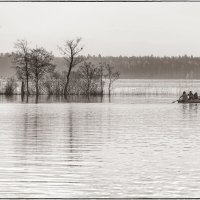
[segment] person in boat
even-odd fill
[[[191,90],[188,95],[189,99],[189,100],[193,100],[194,98],[194,96]]]
[[[198,95],[196,91],[194,94],[194,99],[198,99]]]
[[[182,95],[179,99],[180,100],[183,102],[188,102],[188,96],[185,91],[184,91]]]

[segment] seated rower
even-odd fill
[[[194,94],[194,99],[198,99],[198,95],[196,91]]]
[[[188,95],[189,99],[189,100],[193,100],[194,98],[194,96],[191,90]]]
[[[188,96],[185,91],[184,91],[182,95],[179,99],[180,100],[183,102],[188,102]]]

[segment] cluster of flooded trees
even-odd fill
[[[119,72],[114,71],[114,67],[110,64],[106,63],[101,63],[95,64],[86,59],[82,56],[80,54],[83,48],[80,44],[81,40],[80,38],[72,40],[69,40],[64,43],[63,47],[59,47],[60,51],[62,54],[64,61],[65,59],[66,70],[62,72],[57,71],[54,62],[54,58],[53,54],[42,47],[30,48],[26,40],[18,40],[15,45],[16,51],[12,54],[13,60],[13,64],[16,70],[17,77],[21,84],[21,94],[24,95],[36,94],[37,95],[41,94],[58,95],[77,95],[77,94],[90,96],[91,95],[103,95],[104,91],[105,83],[107,86],[107,91],[110,96],[112,85],[115,80],[119,78]],[[16,86],[14,80],[15,79],[9,79],[6,84],[5,93],[8,94],[13,94],[14,90]]]

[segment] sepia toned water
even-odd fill
[[[90,198],[107,197],[111,198],[130,197],[200,197],[200,104],[179,104],[171,102],[177,99],[177,95],[172,94],[120,95],[114,95],[110,98],[106,97],[91,97],[89,101],[86,97],[72,97],[65,99],[58,97],[52,97],[40,96],[36,103],[35,97],[30,97],[27,104],[26,99],[22,102],[20,96],[6,97],[0,95],[0,198],[7,198]]]

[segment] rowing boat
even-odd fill
[[[186,102],[182,100],[178,100],[178,103],[200,103],[200,99],[196,99],[192,100],[189,100]]]

